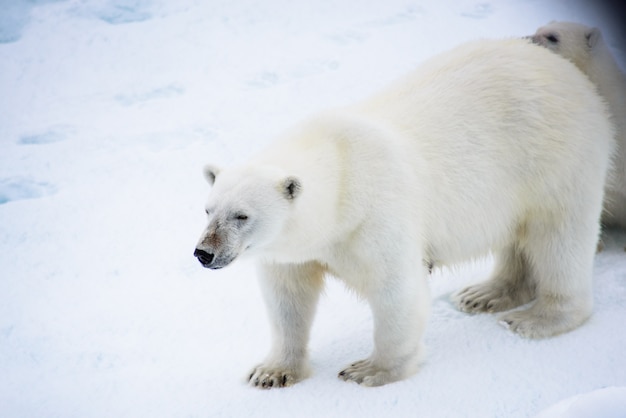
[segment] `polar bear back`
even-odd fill
[[[256,162],[282,166],[286,172],[302,179],[303,191],[297,217],[290,224],[289,231],[297,231],[298,238],[285,234],[284,242],[275,247],[275,253],[288,254],[300,248],[302,258],[328,243],[346,235],[363,222],[393,222],[394,218],[402,219],[406,229],[412,229],[435,261],[444,264],[454,263],[505,245],[534,211],[560,216],[563,207],[576,209],[595,188],[601,194],[613,142],[613,134],[606,107],[589,80],[571,63],[525,40],[505,40],[483,40],[463,45],[433,58],[380,93],[350,107],[334,111],[305,122],[259,157]],[[287,255],[285,260],[299,259]]]
[[[482,219],[488,224],[502,222],[501,228],[490,228],[489,231],[506,231],[511,218],[521,219],[535,208],[545,209],[578,204],[570,201],[576,193],[565,197],[562,188],[576,187],[582,177],[601,185],[604,179],[590,179],[604,174],[613,145],[607,109],[589,80],[569,62],[524,40],[484,40],[464,45],[433,58],[387,90],[361,104],[357,111],[391,126],[403,136],[408,156],[420,155],[430,176],[428,199],[430,206],[425,224],[432,226],[429,236],[435,237],[450,230],[462,229],[473,223],[466,219]],[[484,212],[484,201],[492,202],[495,210]],[[491,236],[489,240],[506,240],[505,236]],[[510,195],[498,194],[495,190],[510,190]],[[449,216],[441,216],[442,211],[449,211]]]

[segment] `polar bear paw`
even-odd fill
[[[366,359],[352,364],[338,374],[339,378],[345,381],[352,381],[364,386],[374,387],[375,386],[381,386],[394,381],[400,380],[403,377],[391,371],[376,365],[373,361]]]
[[[279,388],[291,386],[301,380],[301,378],[297,372],[291,369],[269,367],[262,364],[252,369],[248,376],[248,383],[252,386],[263,389]]]
[[[578,309],[557,309],[546,306],[542,304],[537,304],[528,309],[506,313],[500,317],[500,324],[511,331],[522,336],[522,337],[536,339],[551,337],[571,330],[577,327],[586,321],[590,315],[590,308]]]
[[[518,289],[511,289],[491,281],[487,281],[476,285],[470,286],[460,291],[452,296],[453,301],[459,310],[468,313],[481,313],[485,312],[490,313],[506,311],[528,303],[532,300],[532,296],[529,292],[521,291]]]

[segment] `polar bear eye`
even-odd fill
[[[248,216],[244,214],[240,213],[235,215],[235,219],[239,221],[244,221],[248,220]]]
[[[546,38],[549,42],[554,43],[558,43],[558,38],[557,36],[553,34],[550,34],[546,36]]]

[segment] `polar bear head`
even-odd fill
[[[543,46],[571,61],[580,69],[584,72],[587,72],[587,67],[595,50],[603,43],[602,35],[599,29],[572,22],[559,22],[553,21],[546,25],[539,28],[531,38],[533,42]]]
[[[285,174],[279,168],[268,166],[248,166],[240,168],[221,170],[213,166],[205,166],[204,173],[207,181],[213,186],[205,208],[208,218],[208,225],[204,231],[196,247],[194,254],[204,267],[214,269],[225,267],[242,254],[262,249],[273,241],[281,232],[293,208],[293,204],[301,192],[301,184],[299,179]]]

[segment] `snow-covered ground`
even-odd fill
[[[203,206],[208,189],[200,170],[207,161],[225,165],[242,159],[269,141],[273,135],[314,111],[362,98],[436,53],[473,38],[527,35],[552,19],[573,20],[601,27],[614,50],[623,57],[617,37],[599,9],[585,6],[585,0],[317,1],[190,0],[0,0],[0,417],[180,417],[317,416],[530,417],[566,398],[604,388],[595,399],[617,414],[626,381],[626,231],[609,231],[595,265],[595,313],[588,323],[571,333],[547,340],[527,341],[505,331],[491,315],[468,316],[455,310],[448,301],[449,292],[486,277],[490,268],[490,259],[434,272],[431,279],[433,310],[425,338],[430,354],[420,373],[405,381],[372,390],[338,380],[335,374],[349,362],[366,356],[371,348],[372,319],[368,307],[332,279],[320,304],[311,339],[313,377],[289,389],[264,391],[249,388],[242,379],[250,367],[262,359],[269,345],[269,331],[252,264],[242,261],[218,273],[203,269],[191,254],[205,221]]]

